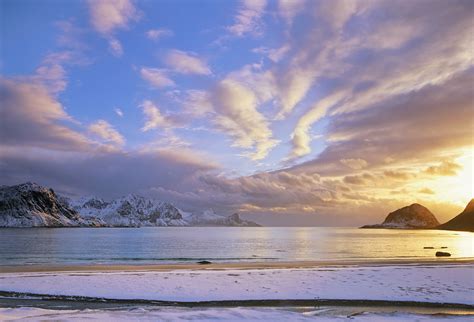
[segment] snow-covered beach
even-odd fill
[[[472,316],[468,312],[456,311],[417,310],[402,312],[393,307],[384,309],[365,307],[352,308],[329,307],[315,307],[296,308],[286,307],[282,308],[268,307],[257,307],[207,308],[139,307],[124,309],[110,309],[106,310],[88,309],[83,310],[71,309],[47,309],[27,307],[21,308],[0,308],[0,319],[8,321],[20,320],[25,321],[56,321],[85,320],[108,321],[212,321],[329,321],[367,321],[371,322],[410,321],[444,321],[471,322]]]
[[[187,316],[198,320],[204,316],[211,318],[215,315],[233,320],[245,319],[259,316],[264,319],[285,319],[302,320],[321,315],[298,312],[278,309],[274,307],[270,309],[250,307],[235,309],[241,306],[250,306],[246,301],[262,301],[260,306],[275,300],[295,300],[314,300],[314,306],[322,306],[325,300],[336,300],[331,304],[336,306],[339,300],[348,300],[347,303],[380,303],[377,305],[398,307],[400,303],[415,303],[436,308],[461,305],[467,314],[474,312],[474,263],[468,262],[451,262],[434,264],[340,265],[325,265],[301,268],[294,267],[272,268],[205,268],[197,269],[147,270],[145,266],[125,271],[90,271],[77,269],[76,271],[0,273],[0,290],[16,297],[22,293],[59,296],[71,300],[81,297],[115,300],[143,300],[144,305],[149,301],[165,301],[164,306],[178,301],[176,308],[141,308],[145,310],[151,310],[150,317],[174,320],[183,319]],[[121,312],[95,311],[96,317],[107,319],[139,319],[140,313],[135,309]],[[23,316],[24,308],[5,309],[0,309],[0,317]],[[46,314],[64,314],[84,318],[88,315],[94,316],[91,311],[74,311],[50,312]],[[188,306],[204,306],[210,300],[219,307],[200,307],[201,315],[194,310],[189,311]],[[38,309],[29,316],[39,316],[45,312]],[[403,315],[388,315],[384,319],[398,319]],[[465,315],[449,315],[446,317],[464,319]],[[222,301],[234,301],[223,305],[218,304]],[[378,312],[372,318],[376,319],[383,313]],[[371,318],[366,314],[359,317]]]
[[[95,271],[20,273],[0,273],[0,290],[10,292],[119,299],[196,302],[207,301],[246,300],[329,299],[406,301],[438,303],[454,303],[474,305],[474,264],[465,262],[430,265],[414,265],[402,264],[363,266],[359,265],[343,266],[323,266],[307,268],[227,269],[185,269],[166,271],[147,271],[145,266],[134,271],[115,271],[105,272]]]

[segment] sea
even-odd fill
[[[71,265],[112,264],[116,265],[190,263],[205,260],[213,262],[309,261],[339,261],[350,260],[363,261],[403,259],[410,260],[435,258],[436,251],[450,252],[452,259],[474,258],[474,233],[436,230],[401,230],[322,227],[149,227],[143,228],[0,228],[0,265]]]

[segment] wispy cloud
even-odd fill
[[[292,23],[294,18],[301,12],[302,12],[305,7],[306,3],[306,0],[279,0],[278,3],[278,14],[284,19],[287,24],[291,24]]]
[[[165,63],[177,73],[186,74],[211,75],[211,70],[205,61],[201,59],[194,54],[178,50],[172,50],[168,52],[165,58]]]
[[[109,38],[109,49],[111,53],[115,56],[119,57],[122,56],[123,52],[123,48],[121,42],[115,38],[111,38],[110,40]]]
[[[352,169],[356,170],[360,170],[366,167],[367,167],[368,163],[364,159],[358,158],[352,159],[354,158],[349,158],[351,159],[341,159],[340,162],[346,166]]]
[[[261,33],[262,25],[261,19],[264,13],[267,2],[266,0],[242,0],[239,8],[235,17],[234,24],[227,27],[227,30],[234,35],[240,37],[244,36],[245,34],[249,34],[257,35]]]
[[[123,111],[119,108],[115,108],[114,111],[119,117],[123,117],[124,115]]]
[[[167,129],[175,126],[175,123],[168,117],[163,115],[158,107],[153,102],[149,100],[144,100],[140,106],[145,116],[145,123],[141,130],[144,132],[159,128]]]
[[[156,88],[175,86],[175,85],[174,81],[167,76],[167,72],[162,69],[143,67],[140,70],[140,74],[143,79],[147,81],[150,85]]]
[[[88,47],[83,39],[85,32],[85,30],[77,26],[75,20],[71,19],[69,20],[61,20],[56,22],[55,24],[61,32],[57,37],[57,41],[59,45],[65,48],[76,50],[83,50]]]
[[[214,123],[220,130],[229,135],[234,139],[233,145],[241,148],[250,149],[254,148],[253,152],[248,153],[249,157],[254,160],[260,160],[266,157],[272,148],[278,144],[278,140],[275,140],[269,127],[269,123],[262,114],[257,111],[257,98],[254,93],[243,85],[230,79],[227,79],[220,82],[213,93],[212,100],[217,115],[214,119]]]
[[[122,43],[114,36],[117,29],[128,29],[130,22],[138,20],[140,17],[140,12],[135,6],[132,0],[89,0],[88,2],[90,15],[90,21],[95,30],[108,40],[110,52],[116,56],[121,56],[123,53]]]
[[[110,143],[115,146],[120,147],[125,144],[125,139],[111,124],[104,120],[99,120],[88,126],[88,131],[102,140],[106,143]]]
[[[167,37],[174,35],[173,31],[163,28],[159,28],[161,29],[152,29],[148,30],[145,34],[147,38],[151,40],[156,41],[162,38]]]
[[[436,166],[432,166],[428,167],[425,171],[427,174],[440,176],[453,176],[457,174],[457,171],[461,170],[462,168],[460,165],[454,162],[450,161],[445,161],[440,164],[440,165]]]

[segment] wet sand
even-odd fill
[[[77,265],[47,265],[15,266],[0,266],[0,273],[14,273],[47,272],[114,272],[119,271],[123,272],[142,271],[162,271],[185,270],[210,270],[243,269],[284,269],[307,268],[312,268],[334,266],[340,267],[351,266],[376,266],[399,265],[428,265],[451,264],[474,264],[474,258],[464,259],[433,258],[431,259],[401,259],[379,260],[363,260],[325,261],[303,261],[281,262],[241,262],[237,263],[233,262],[204,264],[192,263],[162,264],[113,265],[107,264]]]

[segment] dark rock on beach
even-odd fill
[[[213,264],[212,263],[211,261],[204,260],[202,261],[198,261],[197,263],[201,265]]]

